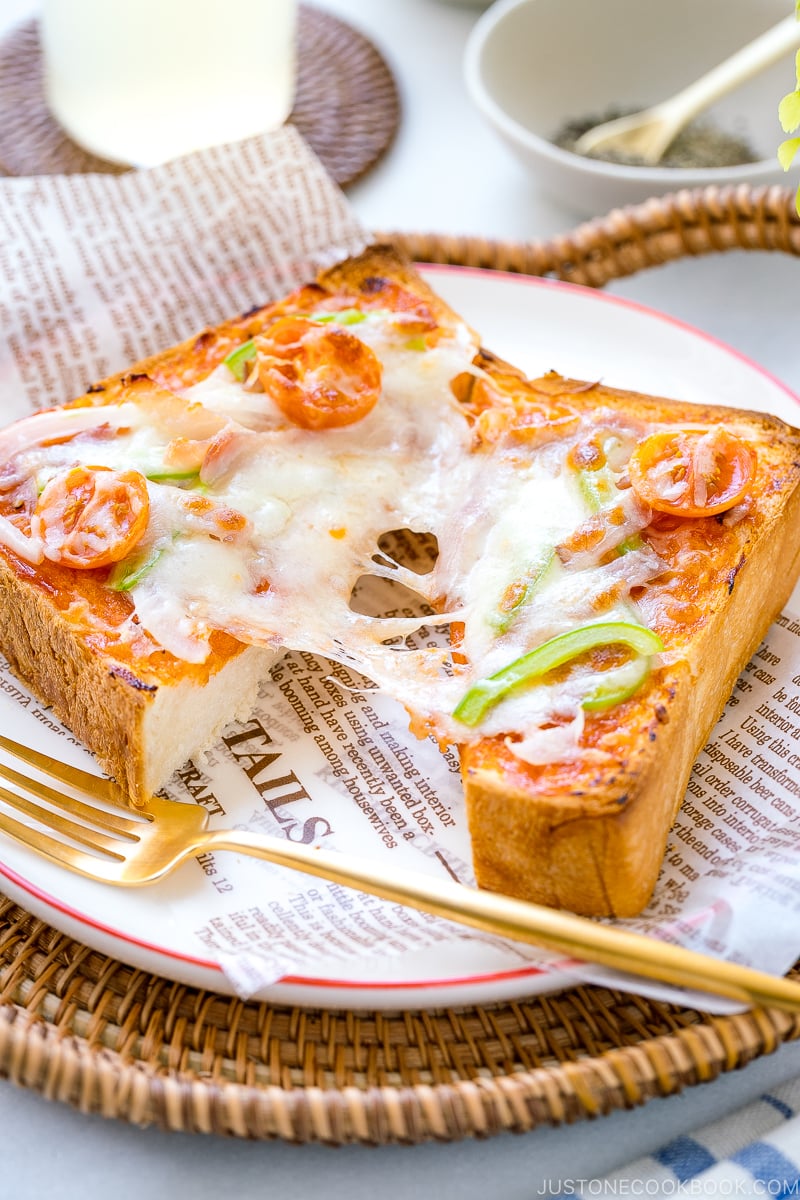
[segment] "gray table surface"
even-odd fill
[[[381,1193],[394,1200],[436,1194],[527,1200],[543,1192],[543,1180],[598,1175],[737,1107],[800,1070],[800,1046],[790,1045],[740,1071],[644,1108],[573,1126],[462,1144],[332,1149],[171,1134],[100,1120],[0,1081],[0,1119],[4,1149],[0,1195],[23,1200],[86,1200],[171,1197],[179,1191],[196,1200],[215,1200],[227,1193],[242,1199],[266,1195],[358,1200]],[[402,123],[393,147],[379,166],[349,192],[350,201],[367,228],[484,234],[501,238],[543,238],[575,226],[579,215],[547,198],[472,110],[460,76],[464,42],[477,16],[476,7],[425,0],[315,0],[367,33],[383,51],[398,79],[403,107]],[[685,260],[612,285],[611,290],[676,316],[731,344],[800,393],[796,310],[800,264],[784,255],[732,253],[701,260]],[[2,0],[0,31],[36,11],[36,0]]]

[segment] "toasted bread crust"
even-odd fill
[[[75,403],[107,404],[117,400],[131,377],[143,375],[167,387],[187,387],[203,378],[222,362],[226,355],[247,340],[254,337],[285,311],[298,311],[305,296],[309,300],[339,293],[376,296],[382,282],[396,284],[407,288],[426,301],[436,316],[446,321],[451,311],[416,273],[411,265],[389,245],[376,245],[355,256],[320,273],[316,281],[295,292],[285,301],[263,305],[214,327],[209,327],[173,347],[151,356],[95,385]]]
[[[141,795],[143,737],[141,732],[144,710],[153,703],[157,689],[119,671],[90,649],[44,591],[21,578],[4,556],[0,554],[0,643],[15,673],[95,752],[100,763],[132,797]]]

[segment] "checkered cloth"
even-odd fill
[[[800,1197],[800,1078],[779,1086],[725,1118],[703,1127],[695,1133],[678,1136],[656,1151],[604,1177],[591,1180],[559,1181],[560,1191],[550,1193],[552,1199],[569,1196],[716,1197]]]

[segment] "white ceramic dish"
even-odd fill
[[[624,166],[595,160],[562,150],[550,141],[566,121],[597,116],[599,122],[610,109],[638,110],[669,97],[788,14],[784,0],[559,0],[498,0],[477,22],[468,41],[464,65],[467,88],[475,105],[516,155],[533,173],[543,188],[579,213],[594,214],[679,189],[731,183],[789,184],[777,160],[777,148],[783,136],[776,114],[781,97],[794,87],[794,65],[790,55],[710,108],[705,117],[723,131],[743,136],[759,155],[757,162],[729,168],[687,169]]]
[[[771,411],[795,423],[800,415],[797,398],[762,369],[706,335],[648,309],[597,292],[565,284],[462,268],[424,268],[434,287],[485,335],[486,344],[535,375],[553,367],[577,377],[603,378],[617,385],[679,397]],[[230,993],[233,989],[198,937],[198,927],[205,918],[202,905],[203,874],[193,862],[158,885],[128,891],[100,885],[56,868],[8,840],[0,842],[0,889],[27,909],[80,942],[131,965],[188,984]],[[455,935],[449,942],[422,950],[348,961],[319,957],[308,973],[287,977],[258,993],[260,999],[311,1006],[382,1009],[484,1003],[528,995],[554,985],[536,966],[479,939],[465,940]],[[50,752],[80,760],[86,753],[63,737],[54,750],[41,719],[0,691],[0,726],[9,737],[28,736]],[[339,839],[358,844],[357,811],[351,804],[336,815]],[[253,893],[237,901],[241,906],[269,903],[269,877],[253,872]],[[249,813],[230,810],[225,821],[245,820]]]

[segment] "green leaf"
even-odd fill
[[[795,91],[784,96],[779,105],[778,114],[782,129],[789,134],[800,128],[800,91]]]
[[[800,136],[786,140],[778,146],[778,158],[780,163],[784,170],[788,170],[792,164],[795,157],[800,149]]]

